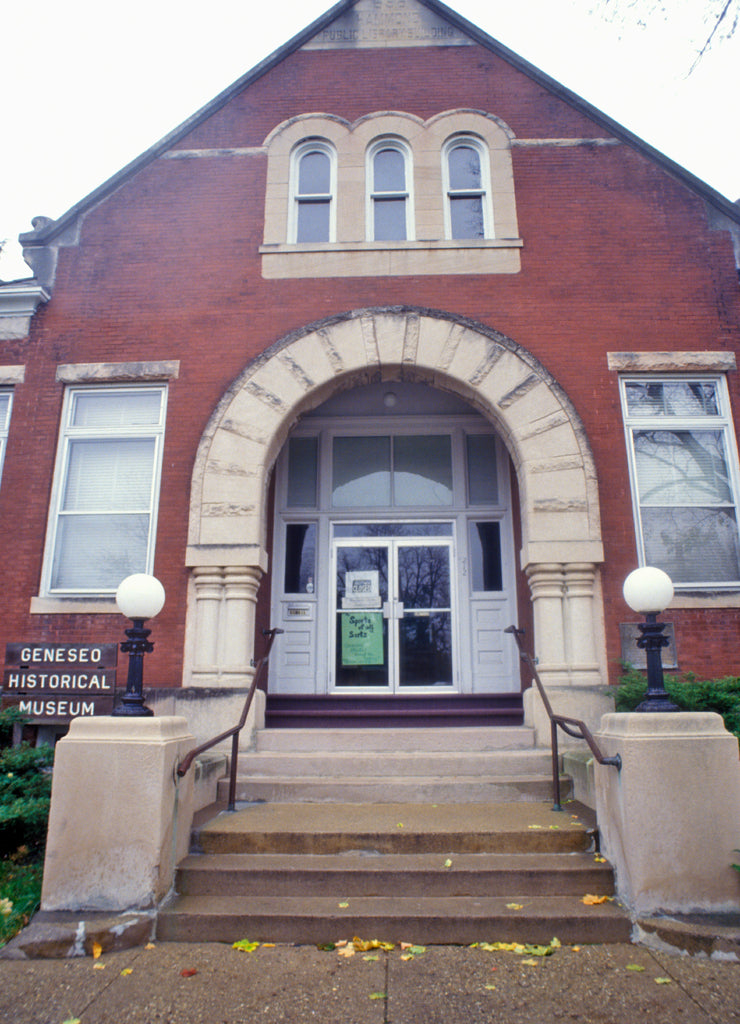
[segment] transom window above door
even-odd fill
[[[498,475],[496,441],[493,434],[456,432],[435,434],[403,432],[382,434],[364,433],[322,435],[294,436],[289,441],[285,509],[325,508],[338,510],[375,509],[447,508],[496,504],[498,496]]]

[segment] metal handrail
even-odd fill
[[[619,772],[623,766],[620,754],[607,757],[603,755],[587,725],[582,721],[574,718],[554,714],[548,696],[540,679],[533,659],[523,648],[521,639],[525,631],[513,625],[506,628],[504,632],[512,634],[519,650],[521,660],[528,666],[538,690],[549,719],[551,728],[552,771],[553,785],[553,810],[562,811],[560,800],[560,781],[558,739],[558,727],[573,738],[585,740],[597,762],[602,765],[616,767]]]
[[[281,628],[262,629],[262,634],[268,638],[267,646],[263,656],[257,663],[251,685],[246,697],[243,709],[239,720],[236,725],[197,747],[190,750],[176,768],[176,775],[183,778],[195,759],[200,754],[231,736],[232,743],[229,784],[228,811],[235,811],[236,780],[237,772],[239,736],[241,730],[244,726],[257,688],[265,672],[275,636],[284,632]]]

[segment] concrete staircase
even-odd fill
[[[592,854],[592,824],[585,809],[566,804],[565,812],[551,811],[550,753],[534,748],[531,731],[522,727],[467,729],[279,729],[260,732],[256,751],[241,757],[236,799],[243,802],[237,813],[221,813],[197,832],[193,853],[178,867],[177,898],[159,913],[157,937],[177,941],[235,941],[239,939],[301,943],[325,943],[355,936],[420,943],[467,943],[476,941],[577,942],[627,941],[631,924],[614,902],[584,906],[583,895],[611,896],[614,882],[610,866]]]
[[[258,732],[255,752],[240,755],[237,800],[244,802],[421,802],[477,802],[540,801],[552,798],[550,750],[536,749],[532,729],[522,726],[425,728],[321,728],[265,729]],[[226,800],[228,783],[223,779],[218,796]],[[568,781],[563,779],[563,797],[568,796]]]
[[[200,853],[191,855],[180,865],[177,882],[179,897],[159,914],[157,934],[162,941],[234,941],[241,939],[298,943],[323,943],[355,937],[427,944],[501,940],[546,943],[554,936],[567,943],[628,941],[631,925],[613,901],[591,907],[582,903],[584,894],[612,895],[614,881],[609,866],[589,852],[591,838],[585,823],[567,811],[556,813],[547,804],[510,802],[503,804],[264,804],[221,815],[199,832]]]

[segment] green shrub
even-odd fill
[[[740,739],[740,678],[731,676],[713,680],[699,681],[691,672],[679,677],[665,675],[664,680],[665,688],[670,698],[683,711],[709,711],[718,713],[723,717],[726,728]],[[646,676],[635,669],[627,669],[621,679],[615,694],[615,706],[617,711],[632,711],[644,699],[646,688]]]

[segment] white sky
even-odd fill
[[[30,230],[32,216],[59,216],[330,7],[331,0],[139,0],[109,5],[98,0],[17,0],[4,11],[0,25],[0,140],[0,240]],[[456,0],[450,5],[475,24],[662,151],[729,198],[740,198],[740,28],[732,40],[716,43],[689,77],[688,71],[709,30],[708,15],[719,0],[670,0],[668,19],[656,11],[640,27],[626,0],[489,0]],[[0,260],[0,280],[30,275],[16,244]],[[608,14],[618,2],[624,16],[615,22]],[[643,12],[659,5],[643,0]]]

